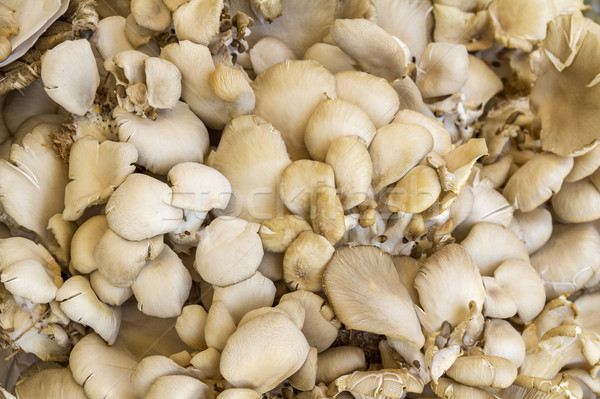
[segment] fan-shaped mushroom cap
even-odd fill
[[[283,295],[280,300],[280,304],[290,300],[296,300],[301,303],[305,311],[305,316],[303,325],[301,329],[308,342],[311,347],[316,347],[319,353],[330,347],[337,337],[339,324],[333,317],[333,313],[330,307],[324,303],[324,299],[314,293],[303,290],[299,290]]]
[[[373,163],[373,188],[376,194],[388,185],[394,183],[400,179],[415,166],[430,152],[433,147],[433,138],[427,129],[418,125],[398,123],[392,123],[376,130],[378,131],[369,149],[370,156]]]
[[[281,62],[288,60],[295,60],[296,56],[286,43],[275,37],[266,36],[257,41],[249,51],[250,60],[255,74],[258,75],[270,67]]]
[[[503,287],[493,277],[483,276],[482,279],[486,293],[483,310],[483,314],[487,317],[506,318],[514,316],[518,310],[512,297],[509,293],[504,291]]]
[[[236,321],[234,321],[224,302],[220,301],[213,301],[210,307],[205,325],[205,340],[208,347],[213,347],[221,351],[224,347],[228,339],[236,329]],[[259,304],[258,307],[262,307]]]
[[[258,272],[256,272],[252,277],[232,285],[225,287],[214,287],[213,302],[221,301],[229,312],[235,324],[237,324],[245,314],[254,309],[271,306],[275,298],[276,288],[272,281]],[[213,346],[207,341],[208,346]],[[209,319],[210,317],[210,309],[209,311]]]
[[[512,361],[516,367],[520,367],[524,360],[526,350],[524,341],[520,334],[508,321],[499,319],[488,319],[485,325],[483,341],[483,350],[486,355],[501,357]]]
[[[569,294],[575,292],[585,285],[600,267],[600,236],[596,230],[588,224],[561,226],[556,224],[548,242],[531,257],[531,264],[538,272],[544,284],[547,299],[553,299],[565,293]]]
[[[72,181],[65,187],[65,209],[63,213],[63,220],[75,220],[81,217],[87,207],[106,202],[116,187],[120,185],[128,175],[134,172],[135,168],[134,164],[137,160],[137,151],[134,145],[129,143],[117,143],[110,141],[106,141],[100,144],[93,137],[85,136],[78,140],[72,145],[69,160],[69,177]]]
[[[82,276],[74,276],[67,279],[56,294],[56,301],[60,303],[60,308],[70,319],[91,327],[106,341],[111,345],[115,342],[119,329],[121,318],[121,313],[119,308],[113,308],[101,302],[95,294],[86,278]]]
[[[529,212],[523,212],[518,210],[514,212],[514,217],[517,221],[523,233],[523,240],[528,253],[531,255],[543,246],[549,239],[552,233],[552,214],[545,208],[539,207]]]
[[[462,398],[479,399],[495,399],[495,396],[483,389],[461,384],[452,380],[451,378],[439,378],[437,382],[432,382],[431,385],[433,392],[440,397]]]
[[[87,399],[88,397],[81,386],[77,384],[68,368],[53,368],[43,369],[35,374],[26,377],[24,376],[15,387],[17,398],[24,399],[42,397],[45,395],[52,397],[66,397],[74,399]]]
[[[125,35],[130,44],[135,48],[138,48],[142,46],[147,44],[152,38],[154,32],[140,25],[136,22],[133,14],[129,14],[126,18],[125,31]]]
[[[300,369],[308,355],[310,347],[300,331],[289,318],[279,312],[271,312],[250,321],[239,328],[230,336],[221,355],[220,371],[224,378],[235,387],[250,388],[262,393],[266,392],[274,387]]]
[[[181,4],[173,14],[173,25],[179,41],[188,40],[206,46],[208,46],[212,38],[219,34],[220,17],[223,7],[223,0],[213,0],[207,1],[197,0],[194,0]]]
[[[370,20],[358,19],[336,19],[331,29],[330,34],[335,43],[347,54],[357,62],[361,69],[374,75],[383,77],[388,80],[392,80],[402,75],[406,66],[405,54],[399,41]]]
[[[165,246],[162,235],[138,241],[133,241],[127,240],[121,237],[108,227],[102,234],[96,243],[94,249],[94,262],[100,273],[112,284],[119,287],[130,287],[133,283],[136,277],[144,266],[147,260],[153,260],[162,252]]]
[[[356,61],[346,54],[337,46],[325,43],[316,43],[306,50],[303,59],[316,61],[325,66],[331,73],[336,74],[339,72],[351,70],[355,70],[354,65],[356,65]]]
[[[169,186],[151,177],[140,174],[133,174],[128,176],[111,196],[106,207],[106,212],[109,228],[125,239],[136,241],[141,240],[172,231],[181,223],[183,214],[182,210],[171,206],[172,191]]]
[[[493,43],[493,32],[491,25],[488,11],[486,10],[467,12],[459,8],[460,4],[452,5],[439,4],[436,2],[433,6],[433,13],[435,21],[435,29],[433,33],[433,37],[436,42],[456,43],[464,45],[470,51],[484,50],[491,47]]]
[[[174,166],[183,162],[202,162],[208,149],[208,133],[202,121],[198,119],[185,103],[179,101],[172,111],[166,109],[158,110],[156,120],[147,119],[128,112],[119,107],[113,112],[119,127],[119,141],[133,143],[139,152],[138,163],[154,173],[165,174]]]
[[[259,225],[240,219],[222,216],[216,219],[207,227],[198,234],[200,242],[196,250],[195,267],[204,281],[217,286],[227,286],[237,283],[250,277],[256,272],[264,254],[261,240],[258,234]]]
[[[424,338],[416,316],[411,298],[398,276],[391,257],[376,247],[366,246],[344,247],[337,250],[330,261],[323,275],[323,286],[329,300],[341,322],[345,324],[347,328],[373,332],[403,339],[418,347],[423,346]]]
[[[277,185],[279,177],[284,169],[290,162],[284,143],[280,134],[271,124],[256,116],[241,116],[231,121],[224,130],[217,150],[211,154],[208,160],[208,165],[218,170],[228,179],[232,187],[232,198],[225,213],[254,222],[271,219],[281,214],[283,208],[278,199]]]
[[[453,327],[464,320],[469,313],[469,302],[474,301],[477,309],[481,311],[485,296],[485,292],[477,266],[467,251],[459,244],[450,244],[441,248],[425,261],[423,266],[415,278],[415,286],[419,295],[421,308],[417,308],[417,313],[426,334],[439,330],[443,322],[448,321]]]
[[[161,376],[174,375],[179,375],[192,376],[192,373],[184,368],[178,365],[172,360],[164,356],[156,355],[152,356],[147,356],[140,360],[131,374],[131,384],[136,394],[141,398],[147,394],[155,380]]]
[[[596,147],[582,155],[578,156],[574,158],[574,164],[572,169],[565,179],[565,182],[574,182],[580,180],[593,174],[600,166],[600,146],[597,145]]]
[[[433,151],[443,156],[450,152],[452,149],[452,143],[451,136],[442,123],[432,118],[426,116],[419,112],[408,109],[402,109],[396,113],[393,122],[419,125],[427,129],[432,136],[434,144],[432,150]]]
[[[47,94],[57,103],[68,111],[78,115],[84,115],[93,103],[100,80],[96,63],[90,44],[86,39],[71,41],[66,41],[47,51],[42,59],[41,76]]]
[[[160,32],[167,29],[171,23],[171,14],[170,12],[161,0],[131,0],[131,11],[137,23],[145,28],[156,32]]]
[[[322,290],[322,275],[327,263],[331,258],[335,250],[326,238],[310,231],[305,231],[299,235],[287,249],[283,261],[283,276],[285,281],[289,287],[295,290],[305,290],[315,292]]]
[[[149,316],[166,318],[180,316],[183,305],[187,299],[192,283],[191,276],[176,253],[168,247],[165,247],[158,257],[148,262],[140,272],[132,285],[132,289],[135,297],[138,302],[138,309]],[[163,292],[160,296],[155,295],[158,292]]]
[[[279,195],[285,205],[290,211],[307,219],[311,216],[311,208],[317,190],[320,185],[335,187],[335,181],[333,169],[328,164],[321,162],[309,160],[297,160],[288,165],[282,172],[279,185]]]
[[[176,66],[167,60],[156,57],[150,57],[144,60],[147,92],[147,100],[149,105],[157,109],[173,109],[177,104],[181,95],[181,73]]]
[[[178,335],[186,345],[195,350],[202,350],[207,348],[204,336],[204,333],[207,316],[208,315],[205,309],[201,305],[193,304],[191,305],[183,306],[181,314],[177,317],[177,321],[175,327]]]
[[[371,159],[366,145],[357,137],[340,137],[331,143],[325,159],[325,162],[331,166],[334,172],[335,178],[335,185],[339,193],[340,200],[344,209],[347,210],[359,205],[367,198],[367,194],[370,188],[373,170]]]
[[[535,155],[513,174],[508,181],[503,191],[503,195],[507,198],[510,204],[524,212],[531,211],[543,203],[551,197],[554,192],[558,192],[565,178],[571,170],[573,165],[573,158],[567,157],[562,157],[549,153],[542,153]]]
[[[351,373],[359,369],[364,369],[367,365],[364,353],[362,349],[356,346],[340,346],[330,348],[318,355],[316,382],[323,382],[328,384],[343,375]]]
[[[261,399],[261,394],[252,389],[244,388],[228,388],[220,393],[217,397],[219,399]]]
[[[284,215],[263,222],[259,230],[259,234],[261,238],[263,246],[266,251],[277,253],[285,252],[290,245],[302,232],[311,230],[311,226],[309,224],[304,218],[294,215]]]
[[[296,389],[303,391],[308,391],[312,390],[315,386],[317,370],[317,350],[315,347],[311,347],[308,355],[302,367],[298,371],[288,378],[290,385]]]
[[[257,77],[252,85],[256,98],[254,113],[272,123],[281,133],[286,145],[287,150],[292,160],[310,157],[304,143],[304,133],[310,117],[322,101],[327,97],[336,98],[335,78],[329,71],[314,61],[289,60],[270,67]],[[285,108],[281,108],[281,104],[285,104]]]
[[[563,183],[560,189],[552,198],[552,209],[559,220],[571,223],[582,223],[597,220],[600,216],[600,193],[588,178],[571,183]]]
[[[260,39],[265,36],[273,36],[285,42],[298,58],[312,45],[320,41],[328,32],[336,17],[338,5],[336,0],[281,0],[281,15],[269,22],[269,17],[265,17],[266,21],[262,20],[262,14],[253,10],[252,5],[254,1],[240,0],[235,0],[228,2],[233,16],[238,10],[258,20],[252,27],[252,34],[247,38],[251,47]]]
[[[158,377],[152,384],[150,388],[144,397],[148,399],[159,399],[171,396],[183,399],[192,399],[200,397],[209,397],[213,396],[211,389],[205,384],[199,380],[191,376],[185,375],[168,375]]]
[[[90,275],[90,284],[93,290],[101,301],[112,306],[120,306],[131,297],[133,293],[130,287],[119,287],[114,285],[97,270],[95,270]]]
[[[381,128],[391,122],[399,107],[399,99],[398,95],[393,88],[386,80],[364,72],[354,71],[344,71],[336,74],[335,78],[338,98],[359,106],[367,113],[377,128]]]
[[[88,334],[77,343],[71,352],[69,366],[74,379],[78,384],[82,385],[87,396],[92,399],[133,399],[137,398],[130,380],[130,376],[137,362],[134,356],[122,347],[108,346],[97,334]]]
[[[517,376],[517,367],[509,360],[502,357],[498,357],[486,355],[472,355],[470,356],[464,356],[457,358],[453,364],[447,371],[447,375],[460,383],[471,386],[499,388],[505,388],[511,385]]]
[[[73,236],[71,243],[71,255],[70,266],[79,272],[84,274],[88,274],[98,268],[94,256],[94,248],[101,237],[108,228],[107,217],[103,215],[99,215],[91,218],[84,222],[77,230]]]
[[[150,57],[146,54],[136,50],[127,50],[123,51],[120,51],[104,61],[104,69],[107,71],[112,73],[118,83],[127,86],[134,85],[138,83],[145,83],[146,81],[144,62]]]
[[[358,136],[368,148],[376,132],[375,126],[367,114],[358,106],[352,103],[339,99],[325,99],[315,110],[310,117],[306,126],[304,140],[307,149],[313,159],[319,161],[324,161],[328,150],[333,142],[339,137],[352,136]]]
[[[387,205],[391,212],[417,213],[421,213],[435,203],[441,192],[441,187],[438,175],[434,169],[425,165],[418,165],[412,169],[397,182],[395,186],[389,193],[387,200]]]
[[[451,94],[460,90],[463,86],[467,79],[469,59],[467,50],[464,46],[459,44],[437,43],[429,43],[425,49],[418,65],[419,74],[418,72],[416,83],[424,97],[437,97]]]
[[[168,178],[172,185],[173,195],[172,205],[184,209],[193,210],[199,212],[208,212],[214,208],[219,209],[225,209],[229,201],[231,194],[231,186],[228,180],[219,171],[201,164],[192,162],[185,162],[176,165],[168,171]]]
[[[529,261],[529,256],[526,248],[522,241],[509,229],[493,223],[478,223],[470,230],[469,235],[460,243],[469,253],[480,271],[481,275],[491,275],[496,268],[504,261],[510,259],[521,259],[527,262]],[[502,245],[501,250],[499,245]]]
[[[127,39],[125,32],[126,20],[123,16],[114,15],[102,19],[98,22],[92,40],[101,56],[103,60],[107,60],[119,52],[129,50],[135,50]]]

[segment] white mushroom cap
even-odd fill
[[[140,174],[133,174],[128,176],[122,184],[111,196],[106,207],[106,213],[109,227],[120,236],[129,240],[142,240],[172,231],[181,223],[183,214],[182,210],[171,206],[172,192],[169,186],[148,176]]]
[[[264,254],[261,240],[258,231],[260,225],[236,218],[221,216],[216,219],[206,228],[200,232],[198,236],[200,241],[196,251],[195,268],[206,282],[219,286],[227,286],[237,283],[250,277],[256,272]]]
[[[256,98],[254,113],[270,122],[280,131],[285,142],[287,150],[292,160],[310,157],[304,143],[304,132],[310,117],[317,107],[326,97],[336,98],[335,78],[327,69],[313,61],[288,60],[270,67],[257,77],[252,85]]]
[[[319,161],[324,161],[328,150],[335,139],[340,137],[355,136],[359,137],[368,148],[376,132],[375,126],[367,114],[358,106],[352,103],[337,99],[325,99],[315,110],[311,115],[305,130],[304,140],[307,149],[313,159]]]
[[[0,263],[1,281],[7,290],[14,295],[26,298],[30,300],[34,303],[50,303],[55,297],[60,284],[60,280],[55,282],[56,278],[50,271],[45,268],[43,263],[35,259],[24,259],[8,264]]]
[[[171,23],[171,14],[170,12],[161,0],[131,0],[131,11],[137,24],[145,28],[156,32],[160,32],[167,29]]]
[[[130,287],[147,260],[155,259],[163,250],[165,246],[163,240],[163,236],[159,235],[151,238],[138,241],[130,241],[123,238],[108,227],[102,234],[95,245],[93,253],[95,264],[102,275],[112,284],[119,287]]]
[[[543,246],[551,236],[553,227],[552,224],[552,215],[545,207],[539,207],[530,212],[514,211],[514,219],[518,222],[523,235],[523,240],[528,253],[531,255]]]
[[[191,305],[183,306],[181,314],[177,318],[175,326],[178,335],[186,345],[195,350],[202,350],[207,348],[204,336],[205,326],[208,314],[204,308],[201,305],[193,304]]]
[[[116,108],[114,114],[119,130],[119,141],[132,143],[138,150],[138,163],[154,173],[165,174],[175,165],[182,162],[202,162],[208,150],[209,140],[207,130],[202,121],[198,119],[185,103],[179,101],[172,111],[166,109],[158,110],[156,120],[152,120],[127,112],[122,108]]]
[[[600,193],[594,185],[588,178],[571,183],[565,182],[557,193],[552,198],[552,208],[558,220],[571,223],[581,223],[594,221],[600,218]]]
[[[176,253],[168,247],[165,247],[158,257],[148,262],[140,272],[132,285],[132,290],[137,301],[139,310],[150,316],[166,318],[179,316],[184,304],[188,297],[192,282],[191,276]],[[158,297],[157,292],[163,293]]]
[[[256,42],[249,51],[249,54],[253,70],[257,76],[270,67],[286,60],[295,60],[296,56],[286,43],[275,37],[265,36]]]
[[[46,52],[42,60],[42,68],[41,75],[47,95],[68,111],[78,115],[84,115],[93,103],[100,80],[96,63],[89,41],[81,39],[74,41],[66,41]]]
[[[81,386],[77,384],[68,368],[50,368],[41,370],[35,374],[27,377],[23,377],[15,387],[17,398],[23,399],[28,398],[43,397],[44,395],[52,397],[68,397],[72,399],[89,399]]]
[[[301,332],[287,316],[277,312],[270,312],[262,316],[252,320],[240,327],[230,337],[221,355],[220,372],[226,380],[236,387],[250,388],[262,393],[269,391],[282,381],[296,372],[303,364],[309,352],[309,346]]]
[[[140,360],[131,374],[130,382],[138,398],[144,398],[150,389],[154,381],[161,376],[174,375],[192,376],[193,373],[180,366],[166,356],[155,355],[153,356],[147,356]]]
[[[224,129],[219,146],[209,157],[208,164],[223,174],[232,185],[232,198],[225,213],[254,222],[271,219],[281,214],[283,207],[278,198],[277,186],[281,173],[290,162],[284,142],[280,134],[271,124],[256,116],[244,116],[233,119]]]
[[[418,66],[419,71],[416,82],[424,97],[436,97],[451,94],[460,90],[467,80],[468,69],[469,61],[467,49],[462,45],[458,44],[438,43],[430,43],[426,47],[420,60]]]
[[[196,353],[190,361],[194,375],[197,378],[203,379],[210,378],[222,378],[219,370],[220,358],[220,353],[217,349],[210,347],[200,352]]]
[[[98,215],[86,220],[77,230],[73,236],[71,243],[71,259],[70,266],[75,270],[84,274],[88,274],[97,269],[97,264],[94,258],[94,248],[101,237],[108,228],[108,223],[104,215]]]
[[[121,320],[121,314],[120,309],[111,307],[101,302],[95,294],[86,278],[82,276],[73,276],[68,279],[57,292],[56,299],[60,304],[60,308],[70,319],[82,324],[92,327],[107,343],[112,345],[116,340]]]
[[[208,347],[213,347],[218,350],[222,351],[228,339],[235,330],[236,332],[236,322],[227,308],[225,302],[214,300],[211,305],[207,317],[205,325],[205,340]]]
[[[452,150],[452,140],[450,134],[446,129],[442,123],[417,111],[406,109],[401,109],[396,114],[392,122],[400,123],[420,125],[428,130],[433,139],[433,146],[432,151],[444,156]]]
[[[215,169],[198,163],[189,162],[185,162],[176,165],[168,171],[168,178],[172,186],[173,194],[172,205],[184,209],[193,210],[199,212],[208,212],[214,208],[219,209],[225,209],[229,202],[232,190],[231,185],[225,176]]]
[[[103,60],[107,60],[117,53],[127,50],[135,50],[127,39],[125,32],[126,20],[123,16],[115,15],[101,19],[98,23],[92,39],[92,41],[100,54]]]
[[[117,306],[121,305],[131,297],[133,293],[130,287],[118,287],[114,285],[97,270],[90,273],[90,285],[100,300],[108,305]]]
[[[85,136],[72,144],[69,160],[69,177],[72,181],[65,187],[65,209],[63,213],[63,220],[75,220],[81,217],[87,207],[98,204],[105,203],[116,187],[120,185],[128,175],[136,171],[133,164],[137,161],[138,155],[135,146],[129,143],[117,143],[110,141],[106,141],[100,144],[93,137]]]
[[[105,70],[112,73],[115,78],[117,83],[127,86],[146,82],[144,61],[150,57],[146,54],[135,50],[125,50],[117,53],[104,61],[104,66]]]
[[[385,125],[391,122],[399,107],[399,99],[398,95],[391,85],[384,79],[364,72],[352,71],[344,71],[336,74],[335,76],[337,92],[337,97],[342,100],[355,104],[362,108],[370,117],[376,128],[380,128]]]
[[[356,19],[336,19],[331,29],[330,34],[335,43],[349,56],[356,60],[361,69],[374,75],[390,80],[400,77],[404,72],[406,65],[405,54],[399,41],[373,22],[366,19],[354,18]]]
[[[159,399],[175,395],[174,397],[185,399],[192,399],[207,396],[212,394],[211,389],[205,384],[199,380],[191,376],[183,375],[169,375],[167,376],[160,376],[154,381],[144,398],[151,399]]]
[[[147,98],[149,105],[157,109],[172,109],[176,106],[181,95],[182,88],[181,79],[181,74],[177,67],[169,61],[156,57],[150,57],[144,60],[147,92]]]
[[[308,48],[304,54],[303,59],[316,61],[325,66],[331,73],[336,74],[339,72],[351,70],[355,70],[354,65],[356,65],[356,61],[346,54],[337,46],[325,43],[316,43]]]
[[[212,38],[219,34],[219,29],[220,17],[223,7],[223,0],[211,0],[207,1],[199,0],[191,0],[179,6],[173,14],[173,25],[179,41],[188,40],[206,46],[208,46]]]
[[[293,213],[308,219],[311,215],[311,209],[314,203],[317,190],[320,185],[331,187],[335,187],[335,181],[333,169],[327,164],[322,162],[310,160],[298,160],[289,164],[283,171],[280,178],[279,187],[279,195],[286,207]]]
[[[526,351],[525,344],[521,335],[508,321],[499,319],[488,319],[485,325],[483,343],[483,349],[486,355],[503,357],[512,361],[516,367],[520,367],[524,360]]]
[[[78,384],[82,385],[88,398],[93,399],[114,399],[118,398],[131,399],[136,398],[130,379],[131,374],[137,362],[134,356],[123,348],[108,346],[97,334],[88,334],[77,343],[71,352],[69,366],[74,379]]]

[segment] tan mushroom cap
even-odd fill
[[[358,136],[368,148],[376,132],[375,126],[368,115],[358,106],[352,103],[339,99],[325,99],[315,110],[311,116],[306,126],[304,140],[307,149],[313,159],[319,161],[324,161],[331,145],[337,138],[349,136]]]
[[[406,109],[402,109],[396,113],[393,122],[419,125],[426,128],[432,136],[434,142],[432,150],[440,155],[444,156],[452,150],[452,140],[450,135],[442,123],[415,110]]]
[[[129,143],[117,143],[110,141],[99,143],[93,137],[85,136],[73,143],[69,158],[69,177],[72,181],[65,187],[65,209],[63,213],[63,220],[75,220],[81,217],[87,207],[98,204],[105,203],[116,188],[124,181],[127,176],[135,171],[134,164],[137,160],[138,155],[135,146]]]
[[[120,306],[131,297],[133,293],[130,287],[119,287],[114,285],[97,270],[95,270],[90,275],[90,285],[100,300],[105,303],[112,306]]]
[[[425,165],[418,165],[412,169],[403,177],[397,182],[395,186],[390,192],[387,199],[387,206],[393,212],[416,213],[421,213],[435,203],[441,192],[441,187],[438,175],[434,169]]]
[[[266,36],[257,41],[252,48],[248,51],[254,72],[258,75],[270,67],[286,60],[294,60],[297,58],[291,49],[287,45],[286,43],[275,37]]]
[[[308,391],[312,390],[315,386],[317,371],[317,348],[311,347],[308,355],[303,365],[298,371],[288,378],[288,381],[292,387],[301,391]]]
[[[85,274],[90,273],[97,268],[97,264],[94,258],[94,248],[101,237],[108,228],[108,223],[104,215],[98,215],[86,220],[77,230],[73,236],[71,243],[71,255],[70,266],[79,272]]]
[[[213,395],[212,390],[206,384],[192,376],[184,375],[167,375],[158,377],[152,384],[150,388],[144,397],[148,399],[159,399],[171,396],[183,399],[192,399],[205,396]]]
[[[261,238],[263,246],[266,251],[277,253],[284,253],[290,245],[302,232],[311,230],[311,227],[305,219],[296,215],[284,215],[263,222],[259,230],[259,234]]]
[[[455,43],[462,44],[470,51],[484,50],[491,47],[493,43],[493,32],[488,11],[484,10],[476,12],[466,12],[460,9],[458,3],[456,6],[452,5],[439,4],[436,1],[433,7],[433,13],[436,24],[433,34],[434,41],[438,42]]]
[[[172,109],[176,106],[181,95],[182,88],[181,77],[181,73],[176,66],[167,60],[156,57],[150,57],[144,60],[147,91],[147,100],[149,105],[157,109]]]
[[[323,184],[321,184],[315,190],[313,203],[311,205],[311,222],[314,232],[323,236],[333,245],[339,242],[345,234],[346,228],[346,224],[343,206],[338,195],[337,196],[335,187]]]
[[[564,183],[561,188],[552,198],[552,208],[557,218],[563,222],[578,223],[590,222],[600,218],[600,193],[588,178],[571,183]]]
[[[421,393],[424,389],[424,385],[420,378],[413,375],[406,369],[385,369],[376,371],[356,371],[349,375],[343,376],[337,379],[335,383],[339,390],[349,391],[354,394],[363,395],[373,397],[380,395],[390,398],[398,399],[404,397],[407,392]]]
[[[305,316],[303,325],[301,329],[308,343],[312,347],[316,347],[318,352],[322,352],[331,346],[337,337],[338,333],[339,322],[333,318],[333,311],[328,305],[324,304],[324,299],[315,293],[303,290],[296,291],[284,294],[280,300],[280,304],[293,299],[300,302],[304,308],[305,312]]]
[[[418,125],[398,123],[392,123],[376,130],[378,131],[369,149],[370,156],[373,163],[373,188],[376,193],[380,192],[385,186],[396,182],[400,179],[422,160],[433,148],[433,138],[427,129]]]
[[[283,277],[288,287],[294,290],[305,290],[315,292],[322,290],[322,279],[323,271],[335,251],[334,248],[325,237],[310,231],[305,231],[298,236],[287,249],[283,261]]]
[[[123,16],[117,15],[113,15],[102,19],[98,22],[92,40],[101,56],[103,60],[107,60],[117,53],[128,50],[135,50],[131,44],[127,39],[125,32],[126,20]]]
[[[505,388],[511,385],[517,376],[517,367],[509,360],[502,357],[498,357],[486,355],[472,355],[470,356],[464,356],[457,358],[451,367],[447,370],[447,375],[458,382],[469,386],[499,388]]]
[[[400,104],[398,95],[391,85],[384,79],[364,72],[354,71],[344,71],[336,74],[335,78],[338,98],[359,106],[367,113],[377,128],[381,128],[391,122],[398,109]]]
[[[331,347],[318,355],[316,382],[318,383],[323,382],[328,384],[341,376],[366,367],[366,363],[365,354],[362,349],[356,346],[347,346]]]
[[[204,333],[205,333],[205,340],[208,347],[213,347],[221,351],[224,347],[228,339],[235,330],[236,332],[236,323],[233,319],[224,302],[220,301],[212,301],[207,317]]]
[[[149,356],[142,358],[134,369],[130,379],[133,388],[138,397],[144,397],[152,385],[152,384],[158,377],[168,375],[191,375],[191,373],[182,367],[178,365],[172,360],[165,356],[157,355]]]
[[[574,158],[574,163],[573,168],[569,174],[565,179],[565,182],[574,182],[580,180],[593,174],[600,166],[600,146],[597,146],[592,149],[584,154]]]
[[[578,290],[588,282],[600,267],[600,236],[594,227],[588,224],[576,224],[567,226],[555,225],[552,235],[547,243],[531,257],[531,264],[539,274],[544,284],[547,299],[553,299],[565,293],[569,294]]]
[[[168,178],[172,186],[173,196],[172,205],[183,209],[187,209],[202,212],[208,212],[214,208],[219,209],[225,209],[229,202],[232,190],[229,181],[218,171],[212,168],[199,163],[189,162],[185,162],[176,165],[168,171]]]
[[[458,44],[438,43],[431,43],[426,46],[418,65],[418,72],[416,83],[424,97],[437,97],[451,94],[460,90],[467,80],[468,69],[469,61],[467,49],[462,45]]]
[[[333,169],[335,177],[335,185],[339,193],[340,200],[344,209],[347,210],[359,205],[366,199],[371,185],[373,168],[370,156],[366,145],[357,137],[341,137],[332,142],[324,162],[330,165]]]
[[[553,227],[552,224],[552,215],[545,207],[539,207],[529,212],[515,211],[513,216],[518,223],[523,234],[523,240],[528,253],[531,255],[543,246],[551,236]]]
[[[310,117],[321,102],[327,97],[336,98],[335,78],[329,71],[314,61],[289,60],[270,67],[257,77],[252,84],[256,99],[254,113],[270,122],[280,131],[285,142],[287,150],[292,160],[310,158],[304,143],[304,132]]]
[[[419,295],[421,308],[417,308],[417,313],[426,334],[439,330],[444,321],[448,321],[454,327],[469,315],[471,301],[475,303],[476,309],[481,310],[486,295],[479,271],[475,263],[465,248],[457,244],[450,244],[441,248],[425,261],[423,266],[415,278],[415,286]]]
[[[41,76],[47,94],[56,102],[68,111],[81,116],[85,114],[93,103],[100,80],[96,63],[89,41],[83,40],[66,41],[47,51],[42,59]]]
[[[503,194],[512,206],[524,212],[528,212],[533,210],[551,197],[553,193],[558,192],[565,178],[571,170],[573,165],[573,158],[567,157],[562,157],[549,153],[541,153],[535,155],[520,168],[511,176],[503,190]]]
[[[207,316],[208,315],[205,309],[201,305],[195,304],[183,306],[181,314],[177,318],[175,328],[178,335],[186,345],[195,350],[202,350],[207,348],[204,336],[204,333]]]
[[[461,384],[452,380],[452,379],[443,377],[436,382],[432,382],[431,384],[433,392],[440,397],[442,397],[480,399],[495,399],[495,396],[483,389]]]
[[[461,244],[469,253],[482,274],[487,276],[491,275],[494,271],[503,261],[511,259],[520,259],[526,262],[529,262],[529,256],[524,244],[510,229],[491,223],[478,223],[472,227],[468,235],[461,243]]]
[[[146,175],[138,174],[133,174],[128,176],[118,189],[111,196],[106,207],[106,213],[109,226],[112,230],[122,237],[131,241],[141,240],[172,231],[181,223],[183,214],[182,210],[171,206],[172,191],[168,185]]]
[[[318,186],[323,185],[331,187],[335,187],[335,179],[333,169],[328,164],[321,162],[309,160],[298,160],[289,164],[283,171],[280,178],[279,187],[279,195],[286,207],[293,213],[308,219],[311,214],[311,208]]]
[[[27,377],[23,377],[15,388],[15,392],[18,398],[29,398],[42,397],[46,395],[57,397],[66,397],[74,399],[86,399],[88,398],[83,389],[74,379],[69,369],[60,367],[58,368],[50,368],[41,370],[35,374]]]
[[[221,355],[220,371],[224,378],[235,387],[244,388],[250,388],[262,393],[266,392],[274,387],[300,369],[308,355],[310,347],[300,331],[289,318],[279,312],[271,312],[252,320],[240,327],[231,335],[224,348]]]
[[[244,280],[252,276],[256,271],[261,262],[264,253],[261,240],[258,234],[259,225],[245,220],[225,216],[221,216],[212,221],[210,225],[201,231],[198,235],[200,241],[197,248],[195,258],[195,267],[204,281],[217,286],[228,286]]]
[[[136,23],[145,28],[156,32],[160,32],[167,29],[171,23],[171,14],[170,12],[161,0],[131,0],[131,12],[134,16]]]
[[[494,277],[484,276],[482,278],[486,293],[483,310],[483,315],[492,318],[509,318],[515,315],[517,311],[516,305],[511,295],[503,289],[503,288]]]
[[[207,130],[202,121],[198,119],[185,103],[179,101],[172,111],[167,109],[158,110],[156,120],[147,119],[128,112],[119,107],[115,109],[114,114],[119,130],[119,141],[132,143],[138,150],[138,163],[154,173],[165,174],[175,165],[184,162],[202,162],[208,150],[209,139]]]
[[[135,279],[148,260],[153,260],[162,252],[165,247],[162,234],[151,238],[138,241],[133,241],[127,240],[121,237],[108,227],[104,231],[95,244],[93,253],[95,264],[101,274],[112,284],[119,287],[130,287],[133,283]]]
[[[195,377],[200,379],[213,378],[221,378],[219,369],[220,357],[220,352],[216,349],[211,347],[195,354],[190,361],[190,365],[193,366],[193,372]]]
[[[339,48],[339,47],[332,44],[324,43],[316,43],[308,48],[304,54],[303,59],[316,61],[325,66],[331,73],[336,74],[339,72],[355,70],[354,66],[357,62]]]
[[[524,360],[526,350],[524,341],[520,334],[508,321],[500,319],[487,319],[485,326],[483,340],[483,350],[486,355],[501,357],[512,361],[516,367],[520,367]]]
[[[125,29],[125,33],[126,37],[129,42],[134,48],[138,48],[148,43],[152,38],[154,32],[150,30],[145,28],[137,23],[133,14],[129,14],[126,18]]]
[[[210,43],[211,39],[219,34],[220,16],[222,12],[223,4],[223,0],[213,0],[207,1],[197,0],[193,0],[184,3],[177,8],[173,13],[173,25],[179,41],[188,40],[206,46]]]
[[[406,66],[405,54],[401,44],[393,37],[375,23],[365,19],[336,19],[330,31],[330,35],[334,41],[344,52],[357,61],[360,69],[388,80],[392,80],[402,75]]]
[[[424,339],[410,296],[398,276],[391,257],[376,247],[369,246],[342,247],[335,252],[326,269],[323,276],[323,284],[324,290],[336,314],[342,323],[348,328],[373,332],[403,339],[418,347],[423,345]]]
[[[219,399],[261,399],[261,394],[252,389],[244,388],[228,388],[220,393],[217,397]]]

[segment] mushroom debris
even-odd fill
[[[0,5],[0,295],[1,391],[5,398],[273,398],[508,398],[589,399],[600,395],[600,28],[588,16],[583,0],[68,0],[23,1],[1,0]]]

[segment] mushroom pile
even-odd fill
[[[240,399],[401,398],[591,399],[600,395],[600,89],[600,26],[583,15],[589,11],[583,0],[141,0],[1,1],[0,17],[0,70],[15,90],[0,96],[0,342],[7,367],[21,367],[19,374],[0,372],[0,397],[21,399],[54,398],[124,399],[177,398]]]

